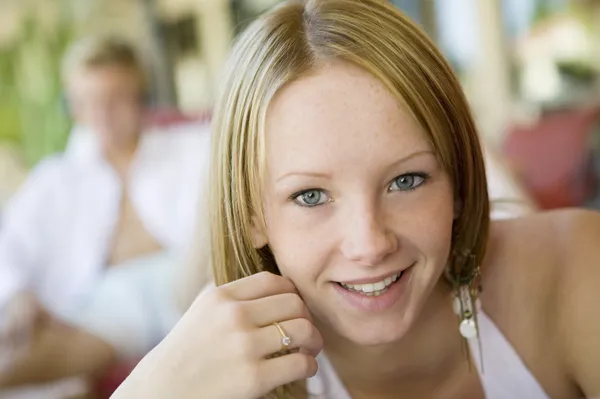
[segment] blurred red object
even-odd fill
[[[594,130],[600,121],[600,108],[583,108],[579,109],[555,111],[544,115],[537,124],[530,126],[516,126],[509,131],[503,150],[504,154],[525,186],[542,209],[550,209],[564,207],[581,206],[595,193],[597,176],[594,166],[594,153],[592,142]]]
[[[115,365],[104,375],[93,384],[94,397],[97,399],[109,399],[111,396],[121,384],[129,375],[133,370],[137,364],[137,362],[124,362]]]
[[[190,123],[209,122],[211,118],[212,114],[210,110],[202,111],[190,114],[183,113],[176,109],[162,109],[153,109],[149,110],[146,116],[146,121],[149,125],[157,127],[167,127],[175,125]]]

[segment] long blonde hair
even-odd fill
[[[484,256],[489,226],[489,206],[483,158],[476,129],[459,83],[448,64],[434,45],[418,27],[392,5],[382,0],[311,0],[307,2],[287,1],[254,21],[235,43],[227,67],[226,76],[213,121],[213,144],[210,199],[211,257],[216,285],[221,285],[265,270],[278,273],[278,268],[268,249],[257,250],[252,246],[251,229],[253,219],[264,222],[261,197],[261,179],[264,168],[264,121],[271,98],[286,84],[316,70],[323,61],[336,58],[354,63],[377,77],[424,128],[441,164],[452,180],[459,213],[453,225],[453,253],[470,252],[479,265]],[[459,276],[470,273],[471,263],[456,262],[453,254],[449,262],[451,274]],[[282,387],[268,397],[292,397],[292,387]]]

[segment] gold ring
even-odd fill
[[[281,351],[286,351],[289,346],[291,343],[291,338],[286,334],[284,330],[278,322],[274,322],[273,324],[278,330],[281,336],[281,342],[282,346]]]

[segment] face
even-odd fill
[[[270,104],[266,126],[266,173],[264,185],[264,208],[266,225],[255,229],[254,240],[257,247],[268,244],[283,275],[292,280],[321,327],[364,345],[389,343],[401,338],[411,326],[439,278],[449,256],[453,218],[453,193],[449,178],[440,166],[423,130],[377,79],[352,64],[335,61],[284,88]]]
[[[102,67],[83,69],[75,72],[68,83],[69,101],[74,118],[77,123],[90,129],[98,135],[102,144],[105,149],[118,148],[131,145],[131,143],[136,141],[141,129],[143,113],[140,84],[135,72],[128,68],[117,66],[107,66]]]

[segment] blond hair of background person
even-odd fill
[[[10,202],[0,234],[0,318],[4,332],[0,337],[5,370],[0,371],[0,389],[58,380],[64,377],[97,374],[118,357],[139,358],[163,337],[179,316],[173,302],[172,274],[180,259],[187,254],[196,216],[201,174],[205,171],[209,138],[206,126],[196,125],[159,129],[145,125],[148,88],[145,69],[133,46],[120,38],[102,35],[85,38],[75,43],[65,57],[63,75],[69,108],[76,124],[66,153],[44,159],[32,172],[24,185]],[[6,359],[8,351],[14,352],[12,358]]]
[[[598,315],[600,268],[600,214],[586,210],[564,210],[490,222],[484,159],[475,127],[460,86],[447,63],[419,28],[387,2],[374,0],[320,0],[284,3],[255,21],[235,44],[214,121],[211,217],[211,256],[217,286],[204,291],[165,340],[145,358],[112,398],[116,399],[143,398],[355,398],[575,398],[600,395],[600,319]],[[456,316],[454,288],[461,294]]]

